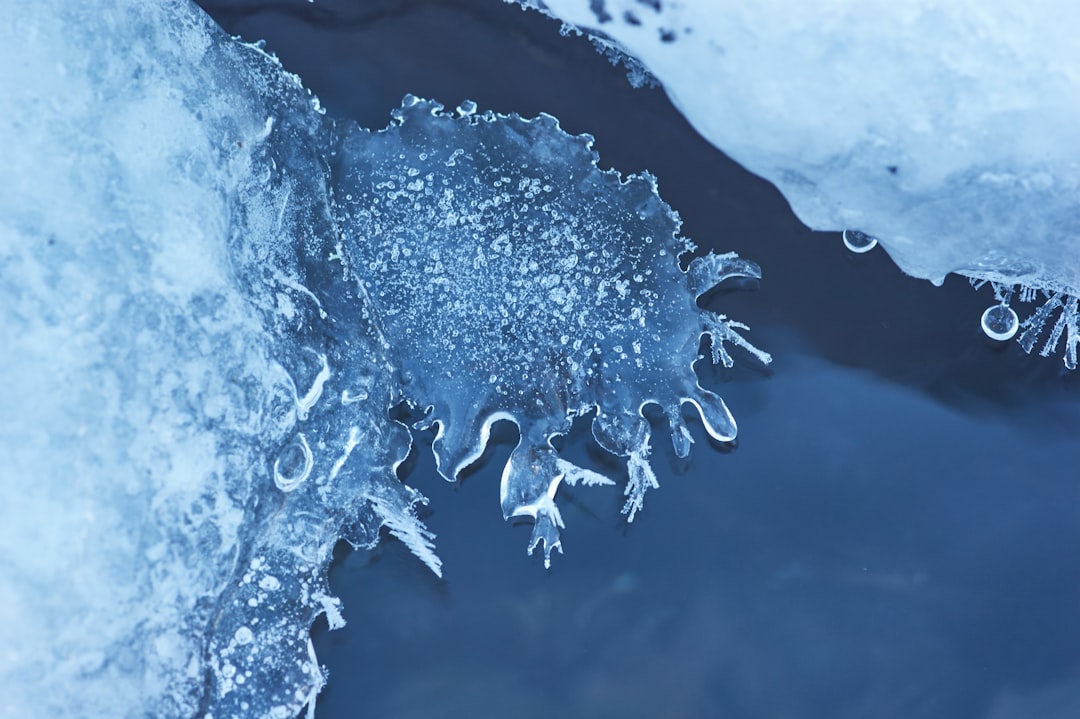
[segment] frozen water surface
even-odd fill
[[[1080,583],[1071,559],[1080,529],[1075,473],[1075,382],[980,341],[976,330],[884,266],[882,256],[824,253],[771,193],[702,145],[657,97],[611,82],[547,28],[532,35],[499,3],[371,12],[355,23],[306,2],[274,5],[303,26],[363,34],[364,73],[316,62],[353,93],[331,93],[335,106],[366,96],[365,124],[377,129],[406,89],[463,102],[457,114],[410,97],[382,132],[326,118],[316,100],[263,49],[232,40],[185,3],[28,4],[0,28],[0,237],[0,481],[0,716],[293,716],[311,710],[330,664],[324,716],[485,715],[517,707],[522,715],[1051,717],[1077,714]],[[1014,328],[1024,348],[1075,357],[1076,302],[1070,288],[987,274],[996,308],[1042,296],[1044,308]],[[426,452],[410,453],[410,432],[386,413],[402,400],[424,415],[441,475],[461,477],[508,418],[520,428],[517,447],[497,443],[454,499]],[[503,515],[535,518],[531,547],[556,548],[565,518],[576,549],[550,576],[524,560],[490,500],[501,472]],[[600,170],[585,130],[593,128],[607,160],[628,171],[655,170],[694,235],[718,252],[693,258],[651,176]],[[769,382],[728,360],[761,354],[741,340],[741,325],[706,307],[734,313],[787,355]],[[736,452],[685,454],[691,439],[730,438],[736,425],[712,388],[720,384],[749,431]],[[771,274],[757,302],[706,291],[723,279],[756,278],[757,268],[728,249],[761,258]],[[331,587],[326,570],[338,540],[372,548],[383,532],[398,539],[344,559]],[[415,513],[421,489],[435,498],[440,555]],[[686,475],[638,514],[644,489],[681,468]],[[465,90],[427,87],[431,77],[450,82],[459,60],[473,63]],[[1000,310],[986,316],[991,333],[1007,335],[1018,321]],[[626,475],[628,495],[560,485],[603,484]],[[354,632],[309,635],[317,616],[331,629],[353,619]],[[643,17],[678,6],[648,1],[633,8]],[[352,35],[305,46],[316,58]],[[414,489],[396,477],[403,461],[415,465]],[[638,520],[633,532],[616,532],[619,510]],[[967,288],[945,283],[949,302],[963,303]],[[682,405],[705,421],[683,423]],[[505,103],[484,94],[500,82]],[[649,440],[660,426],[675,442]]]
[[[49,1],[28,8],[0,30],[0,124],[4,193],[0,201],[0,372],[9,387],[0,409],[6,500],[0,508],[2,714],[14,716],[292,716],[313,702],[325,679],[308,633],[316,616],[344,624],[325,577],[335,542],[370,548],[384,527],[438,575],[431,534],[413,512],[425,498],[395,476],[411,445],[408,429],[387,414],[401,400],[426,409],[442,433],[435,448],[450,478],[482,452],[490,423],[508,416],[522,429],[522,446],[508,464],[501,498],[506,516],[532,516],[546,555],[559,544],[560,513],[553,502],[559,483],[606,484],[611,480],[560,458],[549,442],[578,415],[597,408],[596,441],[630,463],[627,510],[632,519],[655,477],[647,462],[650,432],[641,405],[656,402],[666,412],[681,456],[691,440],[679,409],[691,403],[716,439],[732,440],[736,424],[718,396],[698,386],[693,367],[704,335],[715,361],[732,364],[724,342],[769,361],[736,333],[746,327],[696,306],[697,298],[728,277],[758,277],[757,267],[730,254],[698,256],[683,270],[679,257],[691,249],[651,178],[599,171],[587,137],[570,137],[549,117],[473,116],[467,104],[457,120],[410,96],[389,129],[373,133],[325,117],[317,100],[264,49],[232,39],[189,3],[116,1],[75,5]]]

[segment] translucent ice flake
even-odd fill
[[[439,425],[433,448],[440,472],[450,480],[482,454],[491,422],[506,417],[519,427],[521,438],[503,473],[501,494],[504,517],[529,516],[536,520],[530,550],[543,543],[546,563],[559,543],[562,520],[553,499],[561,481],[597,484],[607,480],[558,458],[550,439],[567,432],[573,418],[595,409],[594,437],[606,450],[628,459],[630,478],[624,510],[632,520],[647,488],[658,484],[648,462],[650,432],[641,407],[654,402],[666,413],[677,453],[685,457],[692,441],[680,410],[687,402],[697,409],[709,433],[721,442],[735,438],[736,424],[721,398],[700,387],[692,369],[703,334],[710,339],[713,360],[732,364],[725,343],[741,346],[766,363],[770,359],[737,334],[746,326],[699,309],[696,298],[727,277],[759,277],[758,267],[731,254],[700,257],[682,271],[678,259],[694,247],[678,235],[679,217],[657,196],[655,178],[598,170],[590,136],[569,137],[547,114],[527,120],[514,115],[444,113],[440,105],[408,96],[385,131],[348,130],[333,168],[346,252],[361,278],[402,373],[404,399],[429,411],[426,422]]]

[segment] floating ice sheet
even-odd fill
[[[753,348],[735,331],[746,327],[698,308],[696,298],[727,277],[760,277],[757,266],[731,255],[697,257],[682,271],[678,259],[693,246],[678,234],[679,218],[656,194],[655,178],[599,170],[589,136],[570,137],[550,115],[532,119],[475,112],[470,102],[454,116],[435,104],[408,96],[390,128],[374,133],[357,128],[348,133],[335,167],[337,202],[342,203],[346,253],[353,259],[401,367],[406,400],[429,411],[426,422],[439,424],[434,449],[441,474],[451,479],[482,454],[491,422],[510,418],[522,434],[503,474],[501,493],[504,516],[532,516],[536,521],[530,550],[543,542],[547,562],[559,542],[560,514],[553,500],[560,481],[600,484],[610,480],[560,460],[549,440],[568,431],[572,418],[597,408],[593,432],[602,447],[629,460],[626,512],[632,520],[655,477],[648,464],[650,426],[641,413],[642,405],[656,402],[666,413],[678,455],[686,456],[691,439],[680,412],[684,402],[696,407],[712,437],[725,441],[735,437],[736,424],[720,397],[698,385],[693,368],[702,334],[711,339],[713,360],[732,364],[724,342],[740,345],[767,363],[768,355]]]

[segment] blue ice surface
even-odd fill
[[[438,582],[400,546],[387,541],[371,553],[341,553],[329,580],[345,606],[348,631],[315,631],[316,650],[334,678],[320,699],[317,716],[454,717],[513,713],[522,717],[971,717],[1076,716],[1080,711],[1079,572],[1072,557],[1080,539],[1075,439],[1080,426],[1076,379],[1061,375],[1060,365],[985,343],[976,320],[991,298],[951,279],[938,289],[902,276],[880,252],[853,257],[835,235],[810,234],[793,218],[777,192],[724,159],[696,136],[657,91],[635,91],[584,42],[556,39],[539,18],[480,0],[451,7],[423,7],[343,32],[318,29],[292,17],[262,14],[228,29],[262,37],[336,110],[362,116],[397,103],[403,89],[453,102],[467,96],[494,110],[551,111],[569,131],[592,130],[604,161],[625,170],[650,169],[698,243],[753,256],[765,270],[766,280],[751,299],[729,294],[723,303],[778,355],[768,379],[748,368],[706,376],[741,419],[739,447],[725,453],[696,430],[699,448],[686,463],[660,444],[653,461],[665,485],[631,527],[617,524],[621,496],[569,491],[564,502],[567,554],[548,575],[521,556],[521,537],[508,537],[490,493],[517,437],[509,427],[478,469],[453,486],[438,476],[428,453],[416,451],[409,480],[433,500],[427,525],[438,534],[446,579]],[[563,456],[600,471],[618,470],[590,449],[587,426],[581,421],[562,447]]]

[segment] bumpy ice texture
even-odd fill
[[[600,446],[629,460],[626,511],[632,521],[647,488],[658,484],[648,462],[650,430],[640,408],[651,401],[664,409],[678,455],[687,455],[691,439],[680,412],[684,402],[696,406],[710,435],[724,441],[735,437],[736,424],[721,398],[699,386],[692,368],[702,334],[710,338],[713,361],[733,362],[723,343],[739,345],[767,363],[769,355],[754,348],[735,331],[746,327],[698,308],[695,298],[730,276],[759,277],[758,267],[731,254],[694,258],[683,272],[678,259],[694,247],[679,235],[678,216],[657,196],[654,178],[598,170],[590,136],[568,137],[550,115],[532,119],[475,112],[471,103],[460,108],[456,118],[437,105],[408,96],[388,129],[373,134],[357,127],[347,134],[335,168],[337,200],[342,203],[346,253],[353,259],[400,364],[406,400],[429,411],[426,422],[439,424],[433,448],[442,474],[451,479],[482,454],[492,422],[510,418],[522,436],[502,475],[501,502],[505,517],[528,516],[536,519],[529,552],[543,542],[546,564],[559,544],[560,513],[553,500],[560,482],[598,484],[611,481],[559,458],[549,440],[568,431],[572,418],[597,409],[592,431]]]
[[[1080,135],[1074,128],[1080,113],[1080,46],[1073,31],[1080,23],[1080,4],[1041,0],[1028,3],[963,1],[950,3],[837,0],[794,4],[777,0],[754,3],[728,3],[698,0],[516,0],[540,9],[634,57],[659,79],[676,106],[707,139],[746,168],[778,186],[802,221],[815,230],[857,229],[875,236],[904,272],[939,283],[951,272],[1013,288],[1012,297],[1034,297],[1032,290],[1045,293],[1044,308],[1031,318],[1032,326],[1047,322],[1042,312],[1073,305],[1080,292]],[[1064,313],[1066,364],[1080,336],[1075,320]]]
[[[336,609],[325,581],[332,546],[342,536],[369,546],[385,524],[437,570],[428,537],[411,512],[419,497],[394,477],[394,466],[407,454],[410,437],[384,414],[394,392],[385,342],[367,318],[362,289],[326,245],[336,236],[323,153],[333,136],[310,95],[260,49],[233,42],[189,4],[135,2],[35,3],[11,15],[0,30],[0,124],[0,370],[6,388],[0,401],[0,464],[5,494],[0,513],[0,716],[294,716],[323,683],[307,634],[316,614]]]
[[[322,613],[334,628],[344,623],[325,580],[332,547],[341,538],[370,547],[385,527],[438,573],[430,535],[413,513],[423,498],[394,475],[412,440],[386,413],[403,398],[431,409],[443,432],[436,448],[448,476],[479,451],[491,418],[511,415],[523,430],[503,487],[506,513],[533,513],[547,552],[558,542],[554,492],[560,480],[602,481],[558,459],[547,441],[576,414],[597,406],[596,439],[630,461],[629,513],[655,478],[647,467],[648,429],[638,411],[646,400],[665,406],[681,452],[689,442],[677,405],[695,402],[716,437],[732,436],[735,426],[719,398],[697,387],[691,368],[702,332],[710,336],[716,359],[731,361],[721,342],[741,344],[735,323],[699,312],[693,297],[729,274],[756,274],[756,268],[731,256],[699,258],[680,271],[676,256],[689,248],[649,177],[621,179],[596,169],[587,138],[568,138],[550,118],[451,118],[411,100],[388,131],[371,133],[324,119],[316,100],[260,48],[232,41],[188,3],[117,0],[71,3],[54,0],[25,6],[0,31],[0,87],[0,372],[6,387],[0,406],[0,458],[7,499],[0,503],[0,714],[7,716],[292,716],[313,701],[324,680],[309,640],[310,625]]]

